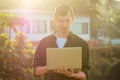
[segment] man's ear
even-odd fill
[[[54,16],[53,21],[56,23],[57,18],[55,17]]]
[[[73,15],[72,17],[72,21],[74,21],[75,17]]]
[[[74,21],[75,17],[73,15],[72,18],[72,23]]]
[[[56,21],[57,17],[55,15],[53,20]]]

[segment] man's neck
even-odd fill
[[[56,35],[61,38],[67,38],[69,34],[70,31],[66,32],[63,32],[57,31]]]

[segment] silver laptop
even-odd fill
[[[82,67],[82,48],[80,47],[68,47],[66,48],[47,48],[46,53],[47,65],[49,70],[52,70],[57,68],[58,66],[59,65],[64,64],[69,67],[68,68],[70,67],[71,69],[71,67],[77,69],[81,69]]]

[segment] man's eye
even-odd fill
[[[71,21],[69,20],[69,19],[65,21],[67,22]]]
[[[63,20],[58,20],[61,22],[63,22]]]

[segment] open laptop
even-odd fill
[[[46,53],[47,65],[49,70],[52,70],[57,68],[59,66],[57,65],[66,64],[64,65],[68,66],[68,69],[70,67],[71,69],[71,67],[75,69],[81,69],[82,67],[82,48],[80,47],[68,47],[66,48],[47,48]]]

